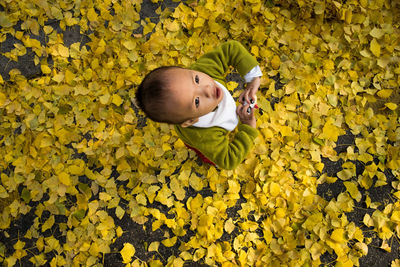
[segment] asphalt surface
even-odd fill
[[[145,225],[145,229],[125,216],[122,220],[116,219],[116,225],[124,225],[123,229],[131,229],[129,233],[118,239],[111,247],[117,249],[121,248],[123,243],[130,242],[140,248],[144,241],[149,243],[154,240],[159,240],[163,232],[151,232],[151,225]],[[399,248],[399,242],[395,239],[392,245],[392,252],[389,253],[379,248],[381,244],[378,238],[372,232],[363,234],[371,237],[373,241],[369,247],[368,255],[360,259],[360,266],[389,266],[392,261],[400,257]],[[29,48],[26,55],[19,57],[18,62],[12,61],[0,54],[0,73],[4,80],[8,80],[10,70],[17,69],[27,78],[35,77],[41,74],[40,66],[34,64],[33,58],[34,54]],[[342,192],[347,190],[339,180],[332,184],[323,184],[318,187],[318,194],[327,200],[337,197]],[[391,181],[396,180],[394,176],[387,172],[388,185],[367,190],[372,201],[384,202],[390,194],[391,188]],[[9,230],[9,235],[14,236],[21,235],[32,223],[34,218],[34,214],[29,213],[13,223]],[[79,41],[83,44],[89,41],[88,37],[80,35],[78,26],[68,28],[64,33],[64,42],[66,46]],[[153,22],[157,22],[157,15],[154,11],[158,8],[159,4],[155,4],[150,1],[144,1],[140,12],[141,18],[149,17]],[[361,205],[355,208],[353,212],[346,214],[349,220],[355,222],[357,226],[363,227],[362,221],[366,212],[373,212],[367,211]],[[328,173],[329,176],[335,176],[342,168],[342,162],[333,162],[324,158],[322,162],[326,165],[322,173]],[[345,135],[340,137],[338,141],[337,152],[344,151],[350,145],[354,143],[355,138],[350,132]],[[3,53],[9,51],[13,48],[15,43],[21,42],[10,35],[8,35],[6,41],[0,44],[0,52]],[[106,255],[104,263],[107,266],[115,266],[121,259],[119,254],[113,254]],[[160,254],[167,258],[171,255],[176,255],[178,251],[178,247],[174,247],[159,251]],[[142,259],[150,257],[145,250],[137,249],[136,256]],[[172,8],[176,7],[179,3],[171,1],[165,1],[162,5],[163,8],[167,7]],[[322,256],[322,262],[328,262],[333,259],[331,255],[326,254]],[[45,42],[43,30],[39,36],[32,36],[41,42]],[[356,165],[358,174],[362,173],[364,166],[358,162]],[[56,20],[51,24],[58,32],[62,32]],[[235,75],[230,75],[229,79],[241,82],[239,78]],[[208,195],[207,189],[201,194]],[[195,195],[196,192],[189,192],[189,195]],[[236,204],[239,208],[242,199]],[[22,25],[18,24],[16,30]],[[233,213],[236,211],[232,210],[229,212]],[[139,27],[138,32],[142,31]],[[161,204],[158,208],[162,209]],[[197,266],[200,264],[192,264]]]

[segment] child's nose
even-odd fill
[[[205,95],[205,96],[209,98],[210,96],[211,98],[213,94],[212,91],[212,87],[210,85],[206,85],[204,89]]]

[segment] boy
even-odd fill
[[[188,147],[194,149],[203,160],[224,169],[234,169],[245,157],[253,145],[254,140],[258,134],[253,107],[256,101],[256,93],[260,85],[261,72],[257,62],[238,41],[229,41],[221,45],[214,50],[201,56],[189,69],[174,66],[155,69],[146,76],[138,88],[136,98],[139,106],[149,118],[155,121],[175,124],[175,129],[178,135]],[[245,78],[247,85],[245,90],[239,97],[240,104],[237,108],[234,100],[225,85],[225,74],[230,65],[235,67],[241,76]],[[231,138],[229,133],[235,129],[239,121],[239,116],[241,123],[238,127],[238,131]]]

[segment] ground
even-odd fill
[[[367,191],[362,191],[362,201],[358,202],[353,211],[346,214],[348,219],[364,230],[365,236],[372,238],[368,254],[360,259],[360,266],[389,266],[392,261],[400,258],[400,247],[398,238],[392,239],[391,252],[384,251],[381,247],[381,241],[372,230],[368,233],[368,229],[363,223],[363,219],[366,213],[372,214],[373,210],[366,208],[364,203],[367,192],[372,202],[390,203],[392,189],[391,182],[396,180],[393,174],[387,171],[386,174],[388,185],[372,188]],[[121,219],[113,216],[116,225],[128,230],[110,246],[113,253],[106,254],[103,260],[104,266],[124,266],[119,252],[125,243],[132,243],[136,249],[135,256],[143,261],[147,261],[154,256],[154,252],[148,252],[147,247],[151,242],[162,240],[166,231],[170,231],[165,225],[153,232],[151,228],[151,219],[143,225],[135,223],[129,216],[125,216]],[[0,54],[0,73],[5,81],[9,79],[8,73],[12,69],[19,69],[24,76],[28,78],[36,77],[41,75],[40,65],[34,65],[33,58],[34,53],[31,51],[19,58],[18,62],[12,61]],[[7,229],[7,233],[0,231],[0,242],[5,244],[7,248],[12,249],[9,244],[13,244],[17,237],[24,235],[35,219],[34,208],[32,211],[12,222],[11,226]],[[140,14],[141,18],[148,18],[155,23],[159,20],[155,11],[158,7],[174,9],[179,3],[170,1],[165,1],[161,3],[154,3],[144,0]],[[341,180],[334,183],[323,183],[318,186],[318,195],[328,201],[335,198],[341,193],[347,191]],[[63,32],[64,42],[67,46],[78,41],[83,45],[91,40],[88,37],[80,34],[79,26],[69,27]],[[321,174],[325,173],[335,178],[342,169],[342,161],[335,162],[323,157],[322,161],[325,166]],[[344,135],[340,136],[335,149],[338,154],[345,151],[349,145],[355,145],[355,136],[349,131]],[[161,247],[158,252],[164,263],[172,255],[178,255],[178,244],[169,248]],[[186,193],[186,197],[183,201],[200,193],[204,197],[209,196],[213,193],[208,187],[198,192],[189,187]],[[7,40],[0,45],[0,52],[9,51],[18,41],[9,35]],[[229,218],[240,217],[237,213],[241,203],[246,201],[242,195],[235,206],[227,211]],[[325,253],[322,257],[322,263],[329,265],[336,257]],[[355,162],[357,175],[363,173],[365,166],[360,161]],[[156,202],[148,206],[167,212],[169,208]],[[226,241],[231,239],[237,234],[234,230],[230,235],[225,233],[221,239]],[[227,78],[238,82],[240,87],[243,83],[236,73]],[[186,235],[181,237],[181,241],[187,241],[194,233],[189,230]],[[56,20],[51,24],[57,31],[62,32]],[[275,79],[278,87],[284,86],[279,81],[279,75],[270,78]],[[187,266],[202,266],[206,264],[193,262]],[[62,216],[56,217],[56,224],[64,220]],[[51,214],[43,214],[42,219],[46,219]],[[24,261],[21,266],[25,266],[31,263]],[[31,201],[30,205],[37,205],[40,203]],[[44,35],[40,35],[39,40],[44,41]],[[56,235],[55,231],[46,235]],[[3,206],[11,203],[3,202]],[[142,27],[136,30],[141,32]],[[270,103],[280,100],[276,99]],[[260,90],[267,90],[265,87]],[[374,159],[378,164],[378,159]],[[85,178],[81,178],[83,183]],[[21,27],[17,24],[16,28]],[[128,202],[123,204],[128,205]]]

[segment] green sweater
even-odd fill
[[[220,127],[201,128],[192,126],[185,128],[175,124],[175,129],[178,135],[186,144],[199,150],[202,154],[219,167],[225,169],[233,169],[242,162],[253,145],[254,139],[258,136],[258,131],[250,126],[245,124],[239,124],[237,133],[231,138],[228,131]],[[224,43],[212,51],[201,56],[190,68],[207,74],[212,78],[222,84],[226,87],[225,74],[230,66],[234,66],[242,77],[258,64],[254,57],[237,41],[229,41]]]

